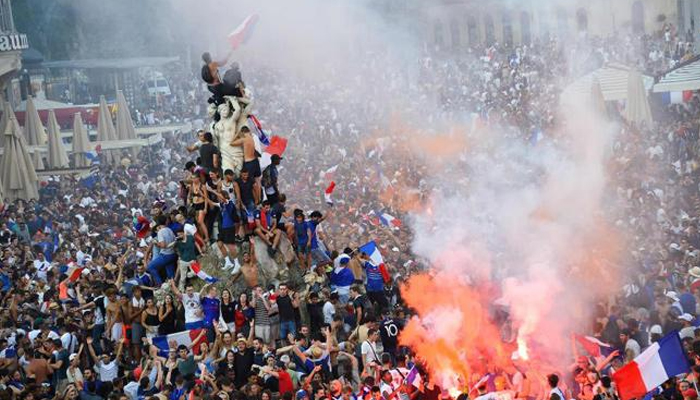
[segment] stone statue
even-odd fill
[[[231,96],[225,96],[223,103],[218,106],[218,112],[220,116],[220,120],[215,123],[213,135],[216,137],[216,141],[222,156],[222,171],[229,169],[233,170],[235,176],[238,176],[244,161],[244,156],[242,148],[229,145],[234,139],[238,130],[237,124],[241,114],[241,108],[236,98]]]

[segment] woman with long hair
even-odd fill
[[[141,323],[146,333],[146,337],[150,339],[157,336],[159,331],[159,327],[161,323],[159,316],[159,311],[155,304],[154,298],[148,298],[145,302],[145,308],[141,315]]]
[[[246,337],[249,335],[250,326],[249,322],[254,318],[255,312],[254,308],[251,307],[249,302],[247,292],[242,292],[239,296],[238,300],[235,306],[235,331],[241,333]]]
[[[209,243],[209,235],[205,221],[205,219],[207,212],[207,203],[209,198],[206,187],[207,175],[205,171],[202,169],[197,172],[197,177],[192,181],[192,185],[190,191],[192,197],[191,202],[192,206],[196,213],[196,222],[198,230],[198,233],[201,233],[205,248]]]
[[[228,332],[235,333],[236,331],[236,326],[235,322],[236,314],[236,304],[229,289],[223,289],[221,296],[221,306],[220,304],[222,320],[226,323]]]
[[[167,294],[164,299],[164,301],[159,308],[158,317],[160,323],[158,329],[159,335],[165,335],[177,332],[176,331],[176,323],[175,325],[176,317],[176,307],[173,302],[173,298],[171,294]]]

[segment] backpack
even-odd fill
[[[265,188],[267,188],[273,186],[272,177],[271,179],[270,165],[263,170],[261,180],[261,185]]]
[[[208,64],[206,64],[202,66],[201,72],[201,76],[204,81],[208,84],[212,84],[214,80],[210,69]]]

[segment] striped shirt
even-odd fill
[[[258,298],[255,303],[255,325],[271,325],[271,320],[268,314],[268,312],[263,302],[268,300],[265,300]]]

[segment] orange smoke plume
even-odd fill
[[[434,276],[425,274],[413,276],[402,289],[402,296],[417,313],[419,317],[412,318],[400,335],[401,344],[413,348],[432,376],[446,388],[454,387],[464,379],[468,382],[472,380],[472,374],[476,374],[478,379],[484,371],[483,367],[487,364],[506,366],[509,362],[513,347],[501,341],[499,329],[489,318],[489,310],[484,306],[490,303],[489,285],[471,285],[465,282],[463,277],[447,272],[441,272]],[[451,283],[446,290],[446,282]]]

